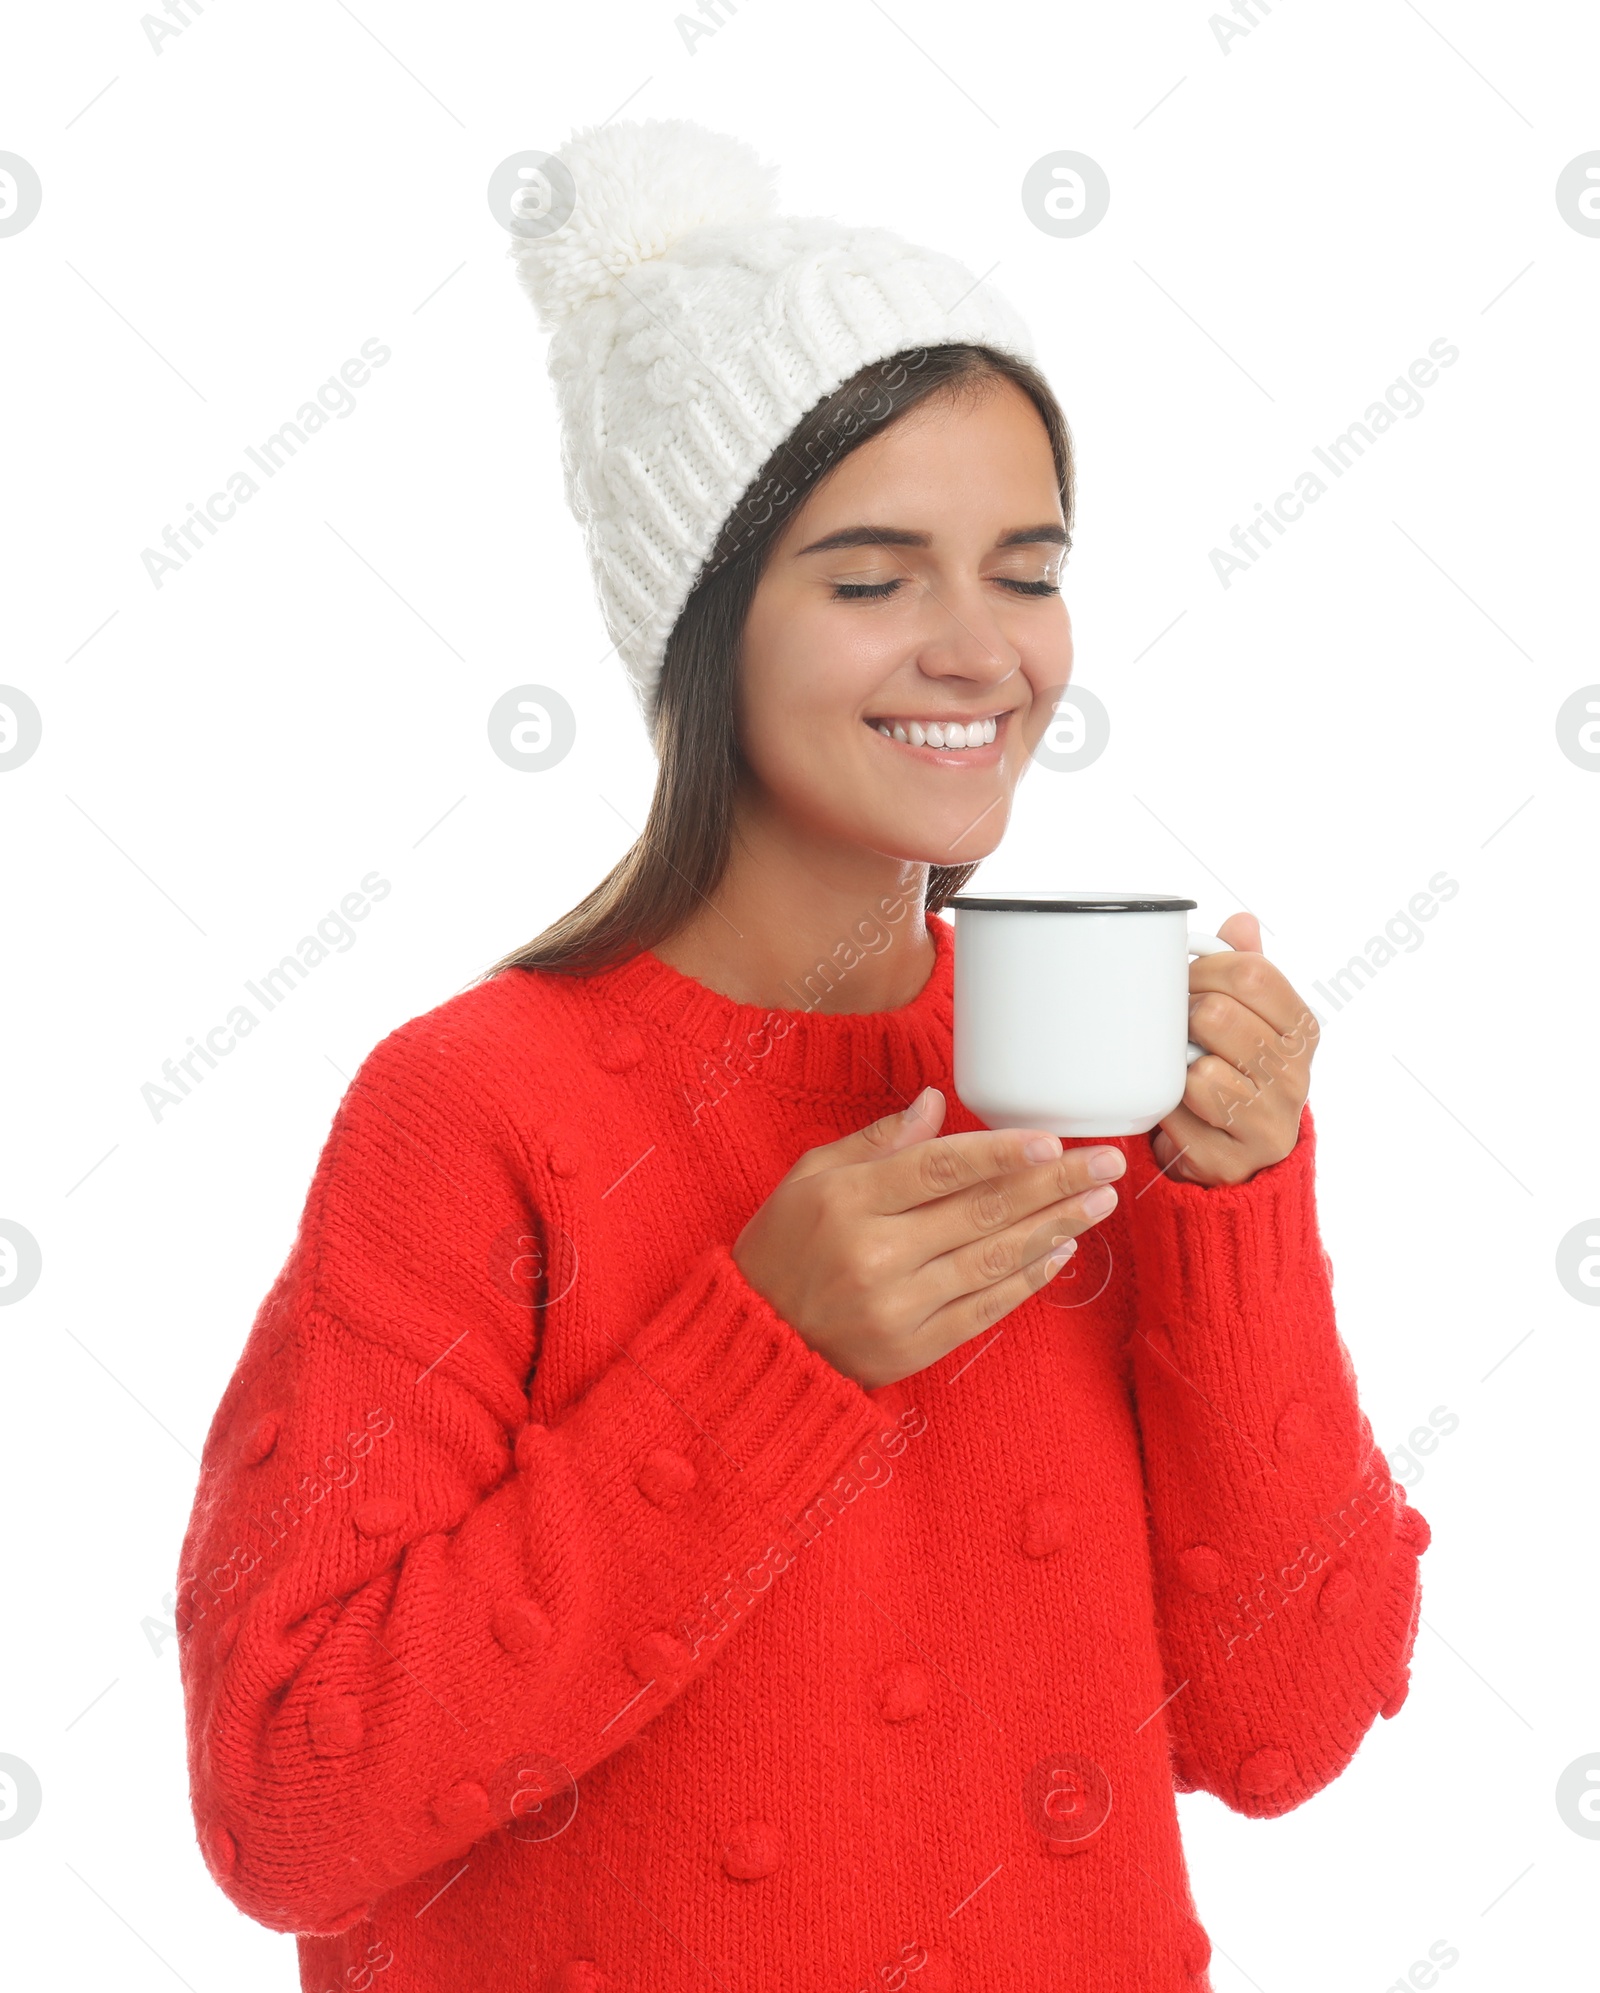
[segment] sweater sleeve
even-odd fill
[[[366,1060],[335,1115],[287,1261],[261,1306],[208,1433],[180,1567],[178,1616],[193,1818],[206,1865],[236,1908],[276,1931],[330,1935],[355,1923],[373,1901],[519,1819],[532,1839],[576,1802],[575,1779],[625,1742],[716,1660],[725,1623],[710,1602],[737,1586],[733,1615],[756,1609],[787,1562],[782,1530],[884,1421],[871,1396],[810,1349],[745,1281],[725,1246],[706,1249],[647,1317],[603,1324],[604,1349],[549,1424],[529,1418],[540,1331],[584,1278],[568,1237],[546,1218],[552,1198],[494,1101],[474,1099],[469,1067],[422,1019],[387,1038]]]
[[[1208,1790],[1245,1815],[1274,1816],[1300,1804],[1343,1770],[1377,1714],[1394,1716],[1405,1696],[1420,1607],[1419,1559],[1430,1533],[1391,1475],[1358,1401],[1356,1375],[1335,1324],[1330,1265],[1319,1235],[1314,1200],[1315,1128],[1307,1108],[1293,1152],[1243,1185],[1206,1188],[1161,1175],[1146,1139],[1130,1141],[1124,1199],[1134,1270],[1131,1378],[1144,1455],[1157,1612],[1176,1785]]]

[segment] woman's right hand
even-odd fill
[[[1110,1181],[1127,1166],[1115,1147],[1064,1149],[1057,1136],[1030,1130],[978,1131],[937,1138],[946,1105],[940,1090],[928,1087],[911,1107],[804,1153],[746,1224],[731,1252],[748,1283],[821,1355],[868,1390],[914,1375],[1001,1319],[1058,1273],[1084,1231],[1116,1207]]]

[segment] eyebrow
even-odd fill
[[[925,547],[931,544],[931,536],[925,532],[886,526],[858,525],[841,529],[797,550],[796,557],[817,552],[870,545]],[[996,543],[999,548],[1031,544],[1067,545],[1067,534],[1059,523],[1047,522],[1037,525],[1014,529],[1002,535]]]

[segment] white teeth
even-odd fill
[[[969,723],[953,722],[932,722],[925,725],[915,720],[889,723],[882,721],[871,722],[875,729],[889,738],[913,745],[945,750],[974,748],[992,743],[997,737],[998,717],[992,716],[984,720]]]

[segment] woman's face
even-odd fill
[[[897,859],[951,866],[975,861],[995,849],[1006,827],[1013,790],[1051,717],[1052,700],[1071,676],[1072,642],[1068,612],[1058,590],[1065,534],[1049,437],[1031,401],[1012,382],[996,378],[981,395],[933,396],[843,459],[808,497],[776,541],[756,590],[744,632],[738,690],[739,737],[764,806],[810,837],[867,848]],[[941,746],[939,729],[955,724],[978,745]]]

